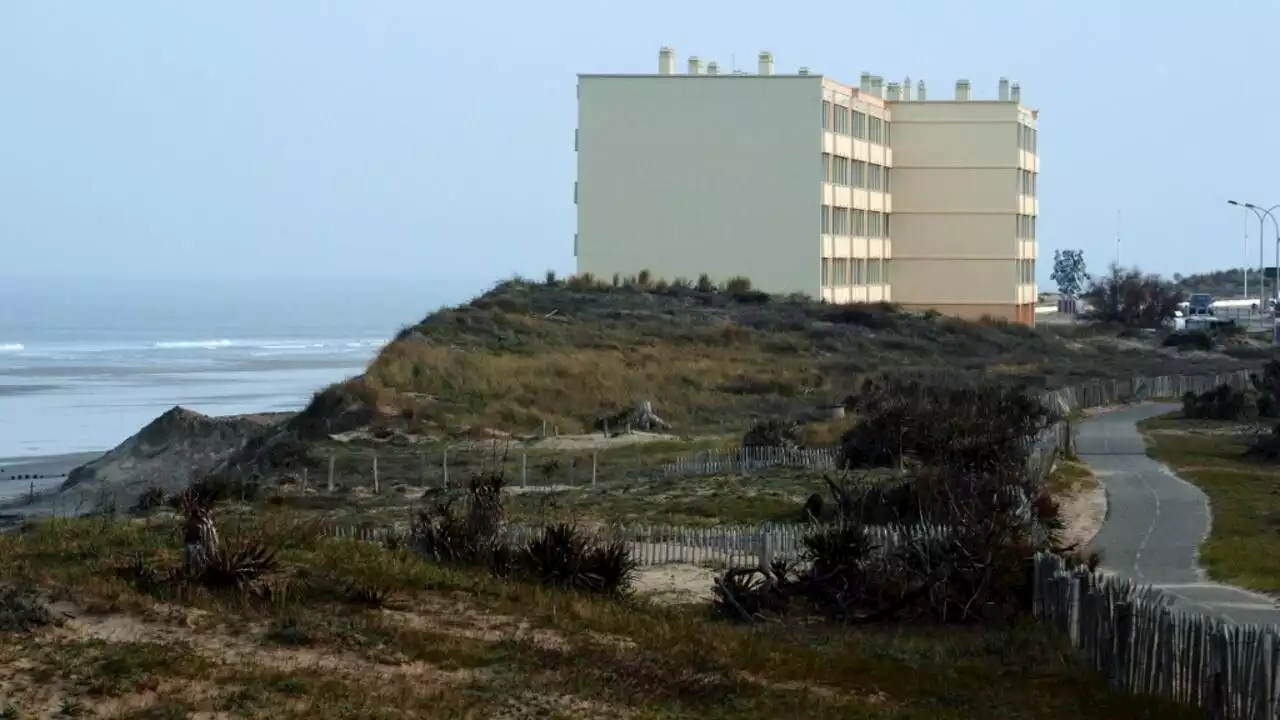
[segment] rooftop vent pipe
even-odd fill
[[[774,70],[773,63],[773,57],[771,53],[766,51],[759,52],[758,63],[758,74],[762,76],[768,76],[773,75]]]
[[[692,56],[687,60],[688,74],[691,75],[698,75],[702,74],[702,65],[700,59],[696,56]]]
[[[968,80],[961,79],[956,82],[955,91],[955,99],[958,101],[966,101],[970,100],[970,84]]]
[[[659,52],[659,63],[658,70],[659,74],[666,75],[674,74],[675,62],[675,51],[669,47],[663,46]]]
[[[1009,80],[1003,77],[999,79],[998,92],[998,100],[1004,102],[1010,100],[1010,91]]]

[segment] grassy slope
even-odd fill
[[[274,586],[289,588],[270,603],[195,591],[173,598],[164,590],[142,593],[118,572],[138,555],[154,567],[175,564],[179,554],[174,527],[93,519],[49,522],[17,536],[0,536],[0,578],[16,583],[35,582],[75,616],[61,627],[0,634],[0,696],[8,702],[0,717],[113,712],[117,717],[176,718],[198,711],[266,718],[533,717],[598,718],[964,718],[1193,718],[1196,713],[1151,700],[1113,696],[1099,676],[1081,670],[1068,647],[1039,627],[816,629],[770,626],[753,631],[706,619],[701,612],[571,596],[440,568],[368,544],[313,540],[280,517],[263,519],[260,531],[282,548],[283,569]],[[350,580],[395,591],[388,607],[362,607],[337,590]]]
[[[1213,518],[1210,538],[1201,546],[1201,561],[1214,579],[1266,592],[1280,592],[1280,499],[1277,495],[1280,484],[1280,466],[1269,465],[1244,457],[1244,436],[1238,433],[1241,424],[1183,420],[1173,414],[1151,419],[1141,426],[1149,441],[1149,454],[1170,466],[1181,476],[1201,488],[1209,496]]]
[[[429,426],[454,428],[474,424],[528,433],[545,421],[568,433],[588,427],[595,419],[646,398],[681,431],[739,428],[754,414],[804,412],[853,392],[864,374],[917,369],[991,373],[1055,387],[1088,377],[1215,371],[1231,362],[1224,358],[1192,360],[1090,338],[1078,328],[1036,330],[998,322],[967,322],[945,317],[906,313],[879,306],[830,306],[806,300],[674,288],[602,287],[578,279],[554,284],[509,281],[464,306],[437,312],[403,333],[380,353],[363,378],[330,390],[329,402],[317,401],[301,421],[315,420],[356,399],[392,409]]]

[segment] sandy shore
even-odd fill
[[[29,492],[33,484],[37,492],[59,486],[71,470],[96,458],[103,454],[95,452],[36,457],[28,457],[0,458],[0,502]]]

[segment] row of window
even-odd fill
[[[1034,128],[1018,123],[1018,148],[1024,150],[1035,153],[1037,148],[1037,141],[1038,131]]]
[[[890,145],[890,122],[844,106],[834,104],[830,101],[822,101],[822,129],[886,146]]]
[[[890,167],[826,153],[822,153],[822,181],[839,185],[864,188],[885,192],[890,192]]]
[[[889,260],[858,258],[822,258],[822,285],[829,286],[889,284]]]
[[[1022,259],[1015,261],[1017,268],[1017,282],[1021,284],[1035,284],[1036,263],[1034,259]]]
[[[1029,170],[1020,170],[1019,190],[1022,195],[1033,197],[1037,196],[1037,188],[1038,174]]]
[[[821,205],[822,221],[821,225],[823,234],[877,238],[889,237],[890,213]]]
[[[1036,216],[1020,214],[1016,216],[1016,239],[1031,240],[1036,239]]]

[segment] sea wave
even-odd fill
[[[207,339],[205,340],[170,340],[155,342],[151,347],[158,350],[213,350],[226,348],[268,351],[273,353],[324,350],[356,350],[377,348],[383,344],[383,340],[311,339],[286,340],[270,339]]]
[[[25,346],[20,343],[0,343],[0,352],[21,352],[25,350]]]
[[[176,341],[162,341],[154,343],[153,347],[157,349],[212,349],[230,347],[234,344],[231,340],[223,339],[216,339],[214,340]]]

